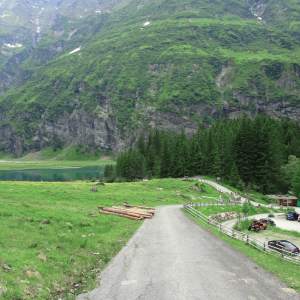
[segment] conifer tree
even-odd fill
[[[297,198],[300,199],[300,167],[299,167],[295,174],[294,174],[292,182],[292,191]]]

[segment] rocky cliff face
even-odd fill
[[[300,74],[299,57],[300,41],[299,10],[292,1],[224,0],[215,5],[213,1],[176,1],[171,3],[167,0],[158,1],[150,0],[142,4],[137,0],[125,1],[113,0],[97,1],[70,0],[55,1],[37,0],[33,2],[21,1],[3,2],[0,11],[6,14],[0,27],[9,31],[0,35],[0,93],[4,94],[0,99],[0,150],[9,151],[19,157],[27,150],[36,151],[60,141],[66,146],[86,143],[95,145],[98,149],[111,151],[116,154],[130,146],[134,147],[141,131],[146,134],[149,128],[171,129],[179,132],[183,125],[188,135],[197,129],[199,121],[208,126],[215,120],[222,118],[236,118],[246,113],[252,117],[258,114],[268,114],[275,118],[285,117],[300,122]]]

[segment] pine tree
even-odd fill
[[[299,199],[300,197],[300,167],[299,167],[295,174],[294,174],[292,182],[292,191],[297,198]]]
[[[230,174],[229,177],[230,184],[235,187],[236,187],[238,183],[241,179],[240,178],[236,164],[234,163],[231,168]]]
[[[162,178],[166,178],[170,176],[171,158],[171,153],[170,151],[166,140],[164,140],[163,147],[161,163],[160,170],[160,177]]]
[[[146,149],[145,145],[144,136],[141,134],[143,133],[141,133],[138,140],[137,147],[140,151],[143,156],[145,156],[145,149],[146,151],[145,147]]]

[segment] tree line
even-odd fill
[[[168,130],[151,129],[146,137],[140,135],[136,149],[130,149],[120,154],[117,159],[117,164],[114,172],[110,171],[111,177],[117,177],[123,180],[131,180],[145,178],[151,179],[153,177],[159,178],[204,175],[218,176],[240,190],[245,187],[265,193],[287,192],[291,185],[291,180],[283,180],[284,174],[292,155],[298,161],[296,157],[300,156],[300,125],[287,119],[276,120],[268,116],[258,115],[252,120],[246,114],[242,117],[231,120],[218,120],[207,129],[202,123],[191,136],[187,136],[184,129],[178,134]]]

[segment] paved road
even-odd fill
[[[80,295],[75,299],[80,300],[168,300],[183,300],[204,299],[222,300],[289,299],[300,299],[300,294],[292,293],[287,285],[275,276],[269,273],[235,249],[205,229],[198,225],[180,210],[181,206],[163,206],[157,208],[155,216],[150,220],[146,220],[142,226],[128,243],[109,264],[100,275],[101,280],[99,288],[89,293]]]

